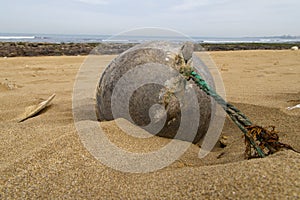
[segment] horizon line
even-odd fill
[[[29,33],[11,32],[12,33],[4,32],[0,32],[1,36],[4,36],[5,33],[8,36],[12,36],[8,34],[16,35],[18,34],[19,35],[24,34],[21,36],[28,36],[45,35],[49,35],[76,36],[115,36],[113,35],[119,36],[116,34],[96,34],[76,33]],[[253,36],[202,36],[196,35],[190,36],[188,37],[195,38],[199,37],[206,38],[272,38],[281,37],[292,38],[296,38],[300,37],[300,35],[293,35],[287,34],[284,34],[280,35],[273,35]],[[152,35],[154,36],[148,35],[122,35],[120,36],[135,37],[146,37],[144,36],[151,37],[185,37],[184,35],[180,36],[181,35],[176,36],[166,35]]]

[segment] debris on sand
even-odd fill
[[[15,82],[11,81],[10,81],[7,79],[3,80],[5,81],[0,82],[0,86],[4,87],[6,91],[7,90],[13,90],[20,87],[21,86],[18,86]]]
[[[300,108],[300,104],[299,104],[297,105],[296,105],[292,107],[287,107],[287,110],[292,110],[298,108]]]
[[[52,95],[46,100],[42,102],[37,105],[35,105],[29,106],[25,108],[25,112],[22,115],[18,121],[19,123],[24,121],[38,114],[49,105],[52,100],[53,100],[56,95],[54,94]]]
[[[228,137],[227,136],[223,136],[219,139],[220,147],[222,148],[226,148],[224,147],[228,146],[229,141],[228,143]]]
[[[291,50],[295,51],[299,50],[299,47],[298,46],[294,46],[290,48],[292,49]]]

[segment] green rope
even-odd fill
[[[190,70],[188,74],[187,72],[189,71],[185,70],[180,70],[180,72],[182,72],[184,76],[190,78],[197,84],[199,88],[205,92],[206,94],[210,96],[222,107],[232,120],[238,127],[243,133],[245,137],[255,149],[260,157],[262,157],[262,158],[266,156],[262,149],[258,146],[252,137],[248,134],[248,130],[244,127],[247,127],[253,125],[252,123],[241,111],[231,104],[227,102],[210,87],[207,83],[199,74],[192,70]]]

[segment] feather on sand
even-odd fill
[[[21,116],[18,121],[19,123],[24,121],[36,115],[40,112],[47,107],[54,98],[56,95],[54,94],[52,95],[46,100],[42,102],[37,105],[35,105],[29,106],[25,108],[25,111]]]

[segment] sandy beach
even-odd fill
[[[263,159],[244,160],[245,143],[241,133],[237,127],[227,118],[222,132],[222,136],[227,136],[228,144],[226,148],[222,148],[217,144],[211,153],[203,159],[198,158],[199,147],[192,144],[186,153],[171,165],[156,172],[141,174],[135,174],[119,172],[104,165],[90,154],[81,143],[75,127],[72,112],[72,95],[75,78],[80,66],[85,60],[86,56],[59,56],[55,57],[26,57],[0,58],[0,195],[0,199],[147,199],[300,199],[300,154],[287,150],[282,151]],[[288,144],[300,151],[300,109],[286,110],[288,106],[300,105],[300,51],[282,50],[256,50],[254,51],[227,51],[209,52],[221,73],[226,91],[227,100],[237,106],[256,124],[264,126],[275,125],[279,133],[280,141]],[[169,139],[154,137],[146,143],[140,140],[127,136],[113,121],[100,123],[112,142],[127,150],[134,152],[163,146]],[[22,114],[27,106],[36,104],[46,99],[53,93],[57,94],[51,105],[39,115],[18,124],[15,120]],[[116,55],[102,55],[99,67],[105,67]]]

